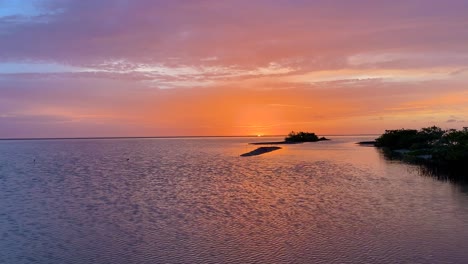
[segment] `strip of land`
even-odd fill
[[[307,136],[309,137],[303,136],[290,136],[286,137],[284,141],[268,142],[258,142],[250,143],[248,144],[257,145],[269,145],[288,144],[298,144],[308,142],[314,142],[330,140],[324,137],[318,138],[315,134],[311,133],[307,133],[311,135],[313,136]],[[303,132],[299,132],[305,134],[307,134]]]
[[[250,143],[248,144],[255,145],[270,145],[287,144],[299,144],[304,142],[293,142],[283,141],[279,141],[277,142],[258,142]]]
[[[360,141],[362,142],[357,142],[357,144],[364,146],[375,146],[377,142],[375,141]]]
[[[254,156],[263,154],[274,151],[282,148],[280,147],[272,146],[274,147],[260,147],[254,150],[240,155],[240,156],[245,157]]]

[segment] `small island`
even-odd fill
[[[328,138],[322,137],[319,138],[315,133],[305,132],[297,132],[292,131],[285,137],[284,141],[272,142],[259,142],[251,143],[249,144],[256,145],[265,145],[286,144],[297,144],[307,142],[315,142],[320,141],[329,140]]]
[[[319,138],[315,133],[304,132],[300,132],[296,133],[297,132],[292,131],[285,137],[284,141],[270,142],[262,142],[248,143],[254,145],[268,145],[291,144],[298,144],[306,142],[315,142],[319,141],[330,140],[324,137]],[[254,150],[240,155],[240,156],[245,157],[260,155],[266,153],[280,149],[282,147],[273,146],[268,147],[260,147]]]

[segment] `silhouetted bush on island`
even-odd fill
[[[295,132],[293,131],[289,133],[287,137],[285,137],[285,142],[314,142],[324,140],[328,140],[324,137],[320,138],[314,133],[304,132]]]
[[[315,133],[303,132],[296,132],[292,131],[285,137],[284,141],[274,142],[258,142],[250,143],[248,144],[257,145],[265,145],[286,144],[298,144],[306,142],[314,142],[326,140],[330,140],[328,138],[322,137],[319,138]]]
[[[461,130],[450,129],[446,130],[434,126],[416,130],[410,129],[388,130],[377,139],[375,145],[388,150],[392,153],[398,153],[408,160],[423,160],[425,164],[448,171],[452,174],[462,178],[468,181],[468,127]]]

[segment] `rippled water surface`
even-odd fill
[[[260,140],[256,138],[135,139],[0,141],[0,263],[329,263],[468,263],[468,192],[465,187],[421,176],[417,166],[386,160],[375,148],[355,146],[354,142],[369,138],[333,137],[331,141],[293,145],[282,145],[283,149],[259,156],[245,158],[238,155],[256,148],[245,143]]]

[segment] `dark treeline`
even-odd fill
[[[464,180],[468,180],[468,127],[461,130],[452,129],[444,130],[438,127],[434,126],[418,130],[410,129],[388,130],[376,140],[375,145],[390,151],[392,153],[403,153],[404,158],[422,161],[430,167],[432,171],[444,171],[459,178],[463,178]]]

